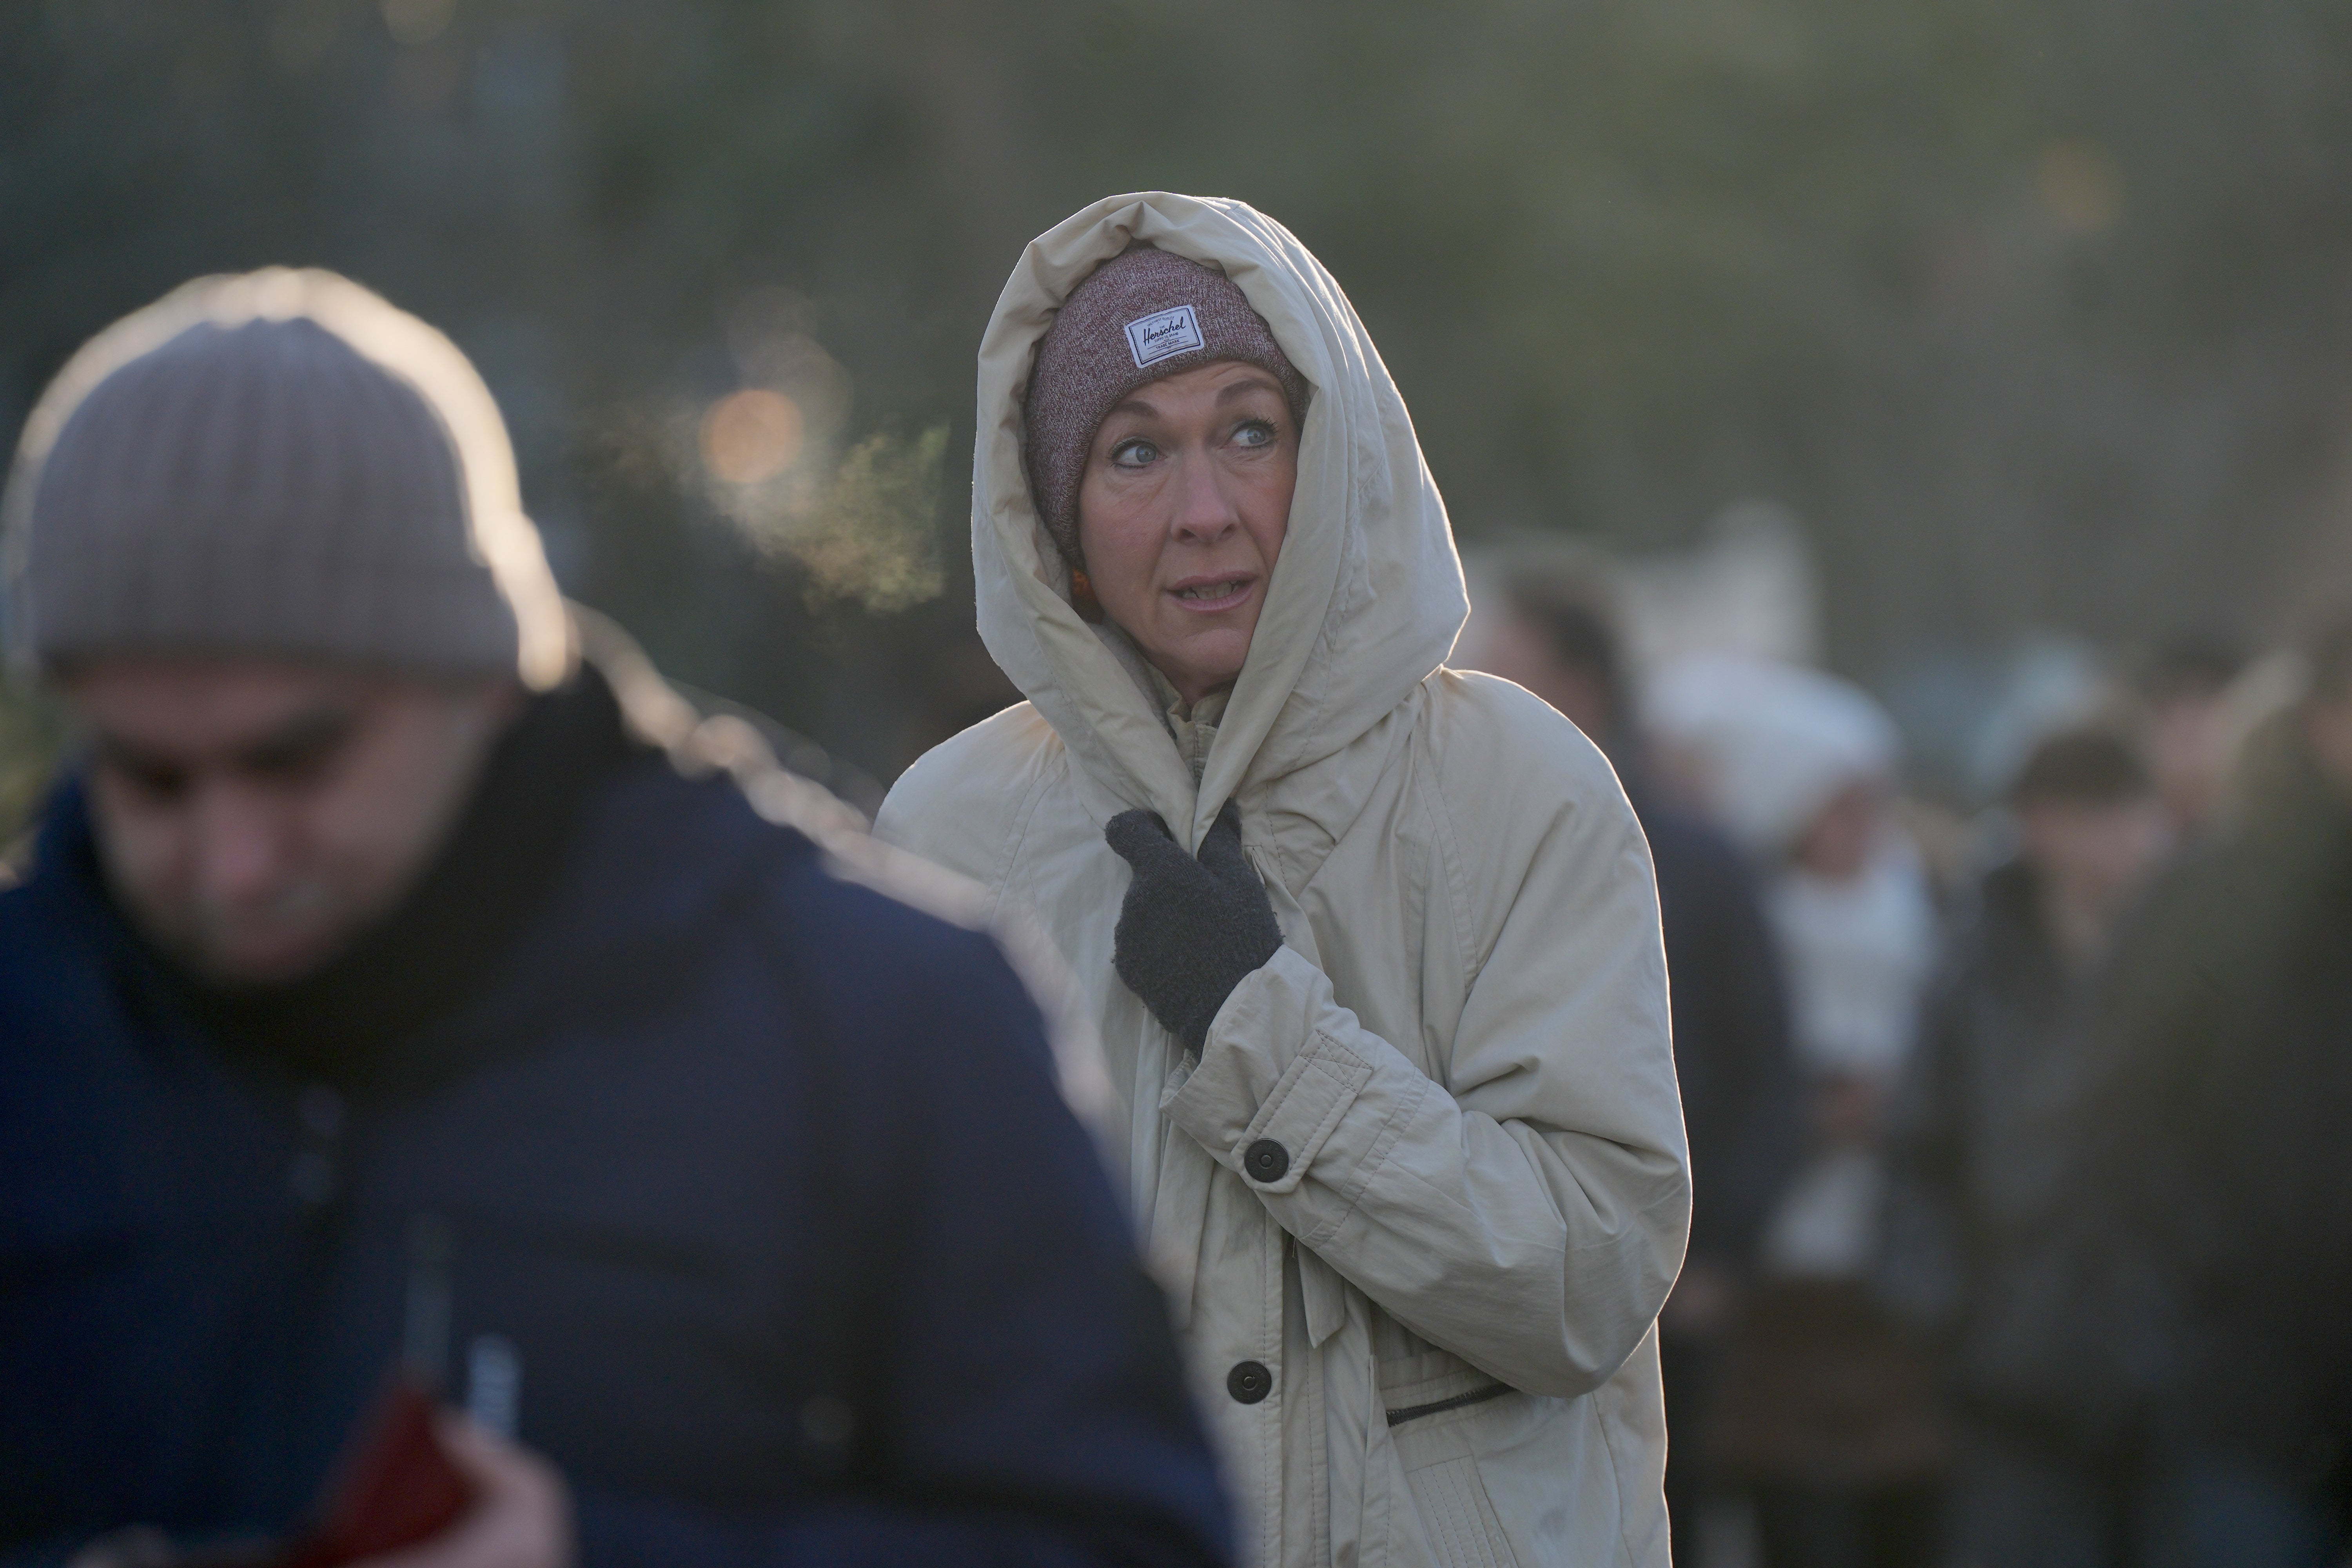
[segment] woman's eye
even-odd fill
[[[1270,422],[1254,419],[1244,423],[1236,430],[1234,437],[1237,444],[1246,447],[1260,447],[1271,445],[1276,440],[1276,433]]]
[[[1133,438],[1120,443],[1114,447],[1110,455],[1113,462],[1123,467],[1138,467],[1146,466],[1160,455],[1158,448],[1147,440]]]

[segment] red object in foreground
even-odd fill
[[[346,1452],[322,1499],[316,1523],[277,1556],[274,1568],[329,1568],[420,1543],[449,1528],[473,1500],[473,1489],[440,1443],[435,1430],[436,1405],[414,1382],[395,1373],[382,1390],[358,1440]]]

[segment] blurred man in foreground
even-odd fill
[[[2093,1307],[2071,1295],[2066,1260],[2050,1250],[2051,1222],[2070,1204],[2058,1110],[2072,1074],[2080,1068],[2092,994],[2118,912],[2168,845],[2172,828],[2146,764],[2122,736],[2084,729],[2050,736],[2030,755],[2011,792],[2020,852],[1985,877],[1974,910],[1949,952],[1894,1116],[1887,1284],[1895,1304],[1938,1346],[1958,1435],[1947,1517],[1957,1562],[2015,1568],[2114,1568],[2123,1563],[2130,1509],[2126,1477],[2072,1441],[2036,1380],[2052,1319]]]
[[[2063,1364],[2073,1408],[2117,1410],[2109,1424],[2140,1441],[2154,1483],[2146,1561],[2165,1567],[2333,1568],[2352,1541],[2352,1341],[2345,1323],[2352,1291],[2352,1161],[2346,1157],[2346,1128],[2352,1123],[2352,619],[2344,619],[2310,645],[2306,694],[2251,743],[2238,816],[2215,839],[2159,882],[2116,957],[2096,1074],[2079,1101],[2084,1176],[2073,1194],[2092,1243],[2117,1259],[2105,1276],[2125,1283]],[[2161,1320],[2126,1338],[2116,1315],[2152,1300],[2168,1308]]]
[[[1676,1560],[1697,1561],[1698,1522],[1715,1486],[1708,1461],[1716,1391],[1765,1223],[1798,1156],[1802,1101],[1778,960],[1752,876],[1739,849],[1717,830],[1665,803],[1649,778],[1625,692],[1622,656],[1606,583],[1596,564],[1565,555],[1528,555],[1498,563],[1499,603],[1480,605],[1476,634],[1464,652],[1465,664],[1515,681],[1551,704],[1599,745],[1616,767],[1648,839],[1655,871],[1670,980],[1675,1058],[1694,1169],[1693,1225],[1684,1267],[1660,1319],[1662,1372],[1670,1442],[1665,1483]]]
[[[1040,1011],[990,938],[902,903],[913,875],[861,842],[814,789],[756,763],[724,724],[699,724],[624,644],[567,616],[517,497],[510,451],[486,388],[440,334],[332,275],[277,272],[197,283],[110,330],[75,359],[34,415],[8,494],[14,643],[66,696],[87,756],[52,801],[28,879],[0,900],[0,1561],[142,1562],[294,1528],[397,1362],[471,1409],[440,1434],[472,1502],[401,1568],[660,1563],[1213,1563],[1227,1528],[1156,1294],[1139,1270],[1103,1171],[1062,1095]]]

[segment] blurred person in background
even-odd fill
[[[1717,1491],[1711,1464],[1716,1394],[1765,1224],[1794,1165],[1802,1130],[1802,1084],[1790,1044],[1786,995],[1753,873],[1736,844],[1699,817],[1672,803],[1653,779],[1633,717],[1612,595],[1599,563],[1558,549],[1509,551],[1493,566],[1498,603],[1480,605],[1457,663],[1515,680],[1566,715],[1612,760],[1646,835],[1655,869],[1671,994],[1675,1058],[1691,1154],[1694,1194],[1691,1236],[1684,1267],[1660,1319],[1661,1357],[1669,1442],[1665,1488],[1678,1559],[1699,1563],[1700,1521]]]
[[[931,752],[897,784],[877,829],[1040,912],[1087,992],[1128,1114],[1133,1201],[1178,1314],[1240,1500],[1246,1557],[1264,1565],[1668,1563],[1655,1319],[1682,1258],[1689,1202],[1654,879],[1639,827],[1604,757],[1551,708],[1509,683],[1443,668],[1468,609],[1449,527],[1402,401],[1338,283],[1288,232],[1243,204],[1156,193],[1104,199],[1032,242],[1005,289],[982,345],[972,536],[982,636],[1028,700]]]
[[[48,807],[28,878],[0,899],[0,1561],[136,1563],[295,1529],[397,1363],[465,1400],[439,1431],[472,1502],[397,1563],[407,1568],[713,1563],[1215,1563],[1228,1526],[1163,1317],[1091,1142],[1064,1099],[1041,1011],[988,934],[915,909],[965,897],[864,841],[822,792],[730,750],[747,731],[701,724],[616,635],[567,614],[521,506],[504,429],[486,386],[441,334],[332,274],[278,271],[197,281],[101,334],[63,370],[29,422],[7,494],[12,642],[69,706],[81,753]]]
[[[2078,1403],[2126,1402],[2147,1455],[2153,1508],[2143,1560],[2160,1568],[2311,1568],[2339,1563],[2352,1538],[2352,1205],[2346,1130],[2352,1122],[2352,616],[2310,643],[2304,695],[2251,742],[2236,813],[2222,832],[2158,882],[2119,950],[2105,1001],[2096,1071],[2078,1098],[2075,1132],[2084,1169],[2074,1194],[2087,1242],[2121,1258],[2106,1277],[2126,1282],[2110,1315],[2158,1300],[2165,1310],[2136,1344],[2087,1331],[2070,1374],[2102,1373]]]
[[[1940,1442],[1924,1372],[1876,1299],[1887,1105],[1916,1038],[1919,997],[1935,962],[1938,923],[1918,858],[1895,821],[1897,736],[1882,709],[1856,687],[1815,670],[1723,656],[1692,656],[1662,669],[1645,692],[1645,718],[1701,802],[1765,870],[1767,913],[1786,969],[1796,1057],[1808,1084],[1809,1115],[1802,1163],[1767,1225],[1760,1249],[1761,1283],[1747,1311],[1722,1395],[1725,1464],[1748,1480],[1769,1568],[1917,1563],[1934,1555]]]
[[[2182,633],[2157,645],[2138,676],[2139,745],[2153,776],[2155,790],[2181,837],[2191,840],[2216,826],[2229,795],[2230,775],[2236,761],[2228,695],[2245,665],[2238,649],[2214,637]]]
[[[1958,1432],[1947,1519],[1954,1563],[1993,1568],[2121,1568],[2135,1506],[2129,1468],[2075,1441],[2040,1376],[2053,1328],[2095,1308],[2075,1295],[2070,1260],[2051,1249],[2053,1223],[2073,1200],[2060,1108],[2082,1057],[2092,997],[2119,913],[2171,842],[2172,823],[2139,754],[2125,736],[2099,728],[2050,735],[2030,753],[2010,792],[2018,853],[1988,873],[1935,986],[1895,1117],[1886,1278],[1890,1300],[1934,1344]]]

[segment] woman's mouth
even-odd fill
[[[1244,601],[1255,582],[1254,575],[1240,574],[1198,579],[1183,583],[1169,590],[1170,595],[1186,609],[1202,613],[1213,613],[1232,608]]]

